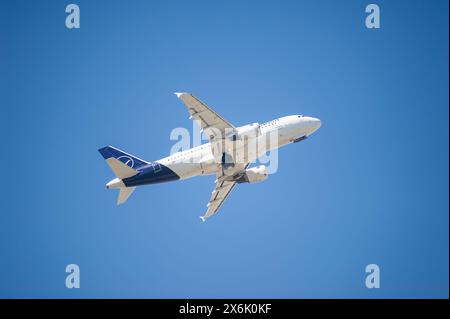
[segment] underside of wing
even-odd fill
[[[218,172],[216,181],[215,188],[211,194],[210,200],[207,205],[207,209],[206,213],[200,217],[204,222],[208,218],[217,213],[220,208],[225,200],[237,184],[236,180],[246,169],[251,163],[247,163],[243,165],[236,165],[234,174],[230,175],[224,175]]]
[[[236,183],[235,181],[221,181],[217,180],[215,188],[211,195],[210,201],[207,205],[207,210],[205,214],[201,218],[204,222],[208,218],[215,214],[219,209],[234,187],[235,187]]]
[[[191,118],[199,123],[203,131],[208,137],[210,141],[213,155],[218,162],[224,164],[224,159],[226,150],[224,141],[230,138],[230,135],[235,134],[236,128],[229,122],[196,97],[189,93],[175,93],[178,98],[181,99],[187,108]],[[242,172],[250,164],[240,164],[234,163],[231,168],[227,167],[225,173],[225,165],[223,165],[222,171],[217,174],[216,184],[211,196],[206,213],[200,218],[204,221],[213,215],[217,212],[236,184],[234,175]]]
[[[208,106],[190,93],[175,93],[177,97],[181,99],[187,108],[190,114],[191,119],[199,121],[201,127],[203,131],[207,135],[211,142],[219,137],[219,136],[223,138],[228,131],[232,132],[236,129],[233,125],[218,114]]]

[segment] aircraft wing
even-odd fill
[[[227,129],[231,131],[236,128],[230,123],[201,101],[190,93],[175,93],[177,97],[181,99],[187,108],[190,114],[190,118],[199,121],[202,129],[208,137],[211,143],[219,134],[221,138],[225,137],[225,130]]]
[[[227,176],[220,173],[217,176],[215,188],[211,194],[210,200],[207,206],[207,211],[203,216],[199,217],[204,221],[208,218],[217,213],[223,203],[228,196],[236,185],[238,183],[234,180],[241,175],[250,164],[250,163],[244,164],[246,165],[238,164],[236,166],[236,173],[232,176],[235,177],[231,180],[226,180],[231,176]]]
[[[206,213],[200,217],[204,222],[208,218],[215,214],[236,185],[236,181],[221,181],[217,180],[215,188],[211,195],[210,201],[207,205],[207,209]]]

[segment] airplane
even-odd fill
[[[119,189],[117,204],[124,204],[137,186],[181,180],[203,175],[216,175],[215,186],[207,206],[206,212],[199,218],[203,221],[217,213],[225,200],[237,184],[262,182],[268,178],[268,168],[263,165],[249,168],[250,164],[268,151],[292,143],[303,141],[321,127],[321,121],[317,118],[300,115],[292,115],[279,118],[262,124],[254,123],[238,127],[233,125],[196,97],[189,93],[174,93],[187,107],[191,119],[195,120],[201,127],[201,131],[208,136],[209,142],[155,161],[149,162],[111,146],[102,147],[98,150],[117,177],[106,184],[106,189]],[[265,144],[269,136],[275,137],[275,142],[267,147],[249,147],[253,143]]]

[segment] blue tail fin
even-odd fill
[[[104,158],[106,160],[109,158],[113,157],[132,168],[136,169],[140,167],[141,166],[149,164],[149,163],[132,155],[122,151],[118,149],[111,146],[108,146],[101,148],[98,150]]]

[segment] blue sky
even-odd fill
[[[81,10],[81,29],[65,29],[65,1],[2,1],[0,5],[0,65],[2,126],[2,200],[0,204],[0,297],[177,298],[337,298],[448,297],[449,124],[448,119],[448,1],[377,1],[381,9],[381,30],[368,30],[364,26],[366,1],[95,1],[76,1]],[[322,119],[322,128],[306,141],[280,149],[279,171],[262,184],[238,186],[217,215],[203,223],[199,220],[213,187],[214,176],[139,188],[124,206],[115,206],[117,193],[103,187],[114,176],[96,150],[108,143],[150,161],[166,156],[174,142],[168,136],[174,127],[193,128],[185,108],[173,94],[176,90],[193,92],[236,126],[292,114],[306,114]],[[72,262],[81,267],[81,289],[65,289],[65,267]],[[381,270],[381,289],[365,288],[365,265],[377,263]]]

